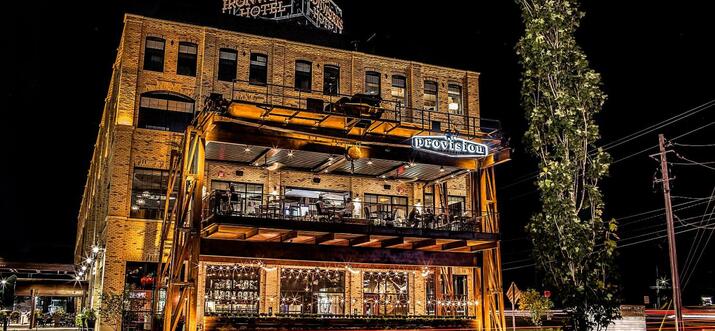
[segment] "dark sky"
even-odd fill
[[[10,260],[71,261],[76,219],[101,112],[120,35],[124,11],[156,16],[177,8],[176,2],[151,0],[109,1],[88,2],[62,1],[25,1],[22,8],[7,16],[10,23],[10,89],[3,92],[11,105],[3,107],[3,203],[0,256]],[[481,104],[483,116],[500,120],[514,147],[513,161],[498,168],[499,201],[502,214],[504,267],[504,279],[506,286],[513,280],[522,288],[542,285],[530,259],[523,227],[539,202],[530,176],[537,167],[522,145],[522,137],[526,124],[519,102],[520,70],[513,48],[522,30],[518,7],[513,1],[338,1],[344,12],[346,38],[362,40],[376,32],[374,40],[362,46],[363,50],[389,56],[481,71]],[[577,36],[593,67],[602,74],[605,91],[609,97],[599,118],[605,144],[715,99],[715,57],[711,49],[715,30],[706,1],[679,1],[657,6],[653,1],[590,0],[582,5],[587,14]],[[652,185],[658,164],[647,156],[653,149],[616,163],[603,187],[607,203],[607,216],[617,218],[663,208],[662,192]],[[628,303],[640,303],[655,279],[657,266],[663,276],[668,272],[666,240],[658,239],[620,249],[619,264],[624,286],[624,297]],[[677,177],[673,185],[674,205],[690,201],[682,197],[709,197],[715,184],[715,171],[701,166],[674,164],[671,176]],[[608,150],[616,160],[656,145],[658,131],[674,138],[715,120],[715,109],[711,109]],[[685,303],[695,303],[701,294],[715,295],[715,239],[708,246],[684,292]],[[663,235],[664,218],[656,212],[624,219],[621,235],[625,244]],[[683,156],[695,161],[715,162],[715,147],[674,147]],[[715,124],[676,140],[683,144],[715,144]],[[701,203],[676,213],[685,222],[700,221],[707,205]],[[684,264],[697,230],[679,235],[680,264]],[[220,1],[195,1],[204,13],[219,13]],[[183,0],[180,9],[195,5]],[[682,231],[690,227],[677,223]]]

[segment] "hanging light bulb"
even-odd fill
[[[444,172],[445,170],[443,166],[441,166],[439,170],[440,172]]]

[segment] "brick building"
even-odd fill
[[[378,319],[384,323],[442,326],[467,325],[503,330],[500,256],[493,167],[509,158],[496,122],[480,119],[478,73],[292,41],[127,14],[78,218],[76,261],[90,267],[80,275],[90,281],[90,305],[100,307],[102,294],[122,294],[127,302],[122,322],[123,329],[196,328],[273,325],[289,322],[315,328],[329,318],[333,323],[366,327]],[[103,330],[112,322],[101,319]]]

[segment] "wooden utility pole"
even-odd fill
[[[673,295],[673,301],[675,312],[675,331],[683,330],[683,327],[680,286],[677,258],[675,238],[669,181],[669,176],[667,160],[667,152],[665,148],[665,139],[663,134],[659,134],[659,152],[660,158],[664,200],[664,204],[667,224],[668,243]]]

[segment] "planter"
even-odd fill
[[[88,330],[92,330],[95,328],[96,320],[97,319],[86,319],[84,320],[85,326]]]

